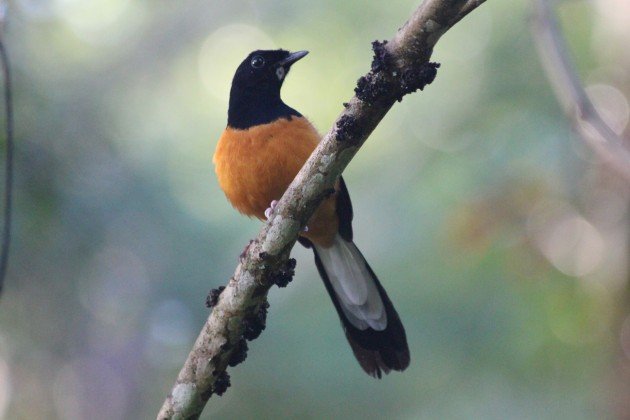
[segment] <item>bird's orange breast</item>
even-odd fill
[[[230,202],[241,213],[264,220],[264,213],[272,200],[279,200],[319,142],[319,135],[310,122],[303,117],[293,117],[289,119],[280,119],[268,124],[259,125],[243,130],[226,128],[219,140],[213,159],[219,184]],[[337,220],[335,212],[335,201],[332,197],[323,203],[309,222],[309,232],[304,235],[318,243],[324,243],[333,238],[337,230]]]
[[[319,142],[318,133],[306,119],[294,117],[290,120],[284,119],[242,130],[227,128],[219,140],[213,159],[219,183],[232,205],[242,213],[264,219],[264,212],[272,200],[278,200],[296,175]]]

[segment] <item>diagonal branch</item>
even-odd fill
[[[541,62],[557,98],[571,122],[574,128],[587,144],[607,166],[614,170],[628,181],[630,181],[630,151],[624,146],[622,138],[614,132],[601,117],[587,95],[568,53],[568,49],[560,31],[557,19],[550,5],[548,0],[534,0],[535,9],[533,23],[533,32]]]
[[[223,394],[229,384],[226,368],[237,364],[244,360],[247,348],[246,341],[257,337],[264,328],[267,292],[273,284],[284,285],[293,275],[294,261],[288,258],[299,233],[318,205],[332,190],[336,180],[364,142],[396,101],[431,82],[435,76],[438,64],[428,62],[435,44],[448,29],[481,4],[485,0],[425,0],[390,42],[373,42],[375,55],[371,71],[359,79],[354,97],[346,105],[344,110],[289,187],[278,204],[273,217],[263,228],[256,239],[250,243],[227,286],[221,291],[215,291],[210,299],[213,309],[159,414],[158,419],[183,419],[198,418],[211,394]]]

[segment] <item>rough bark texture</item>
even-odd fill
[[[158,415],[158,419],[197,419],[211,395],[224,393],[229,385],[229,377],[225,369],[243,361],[247,350],[246,340],[255,339],[264,328],[267,307],[266,298],[269,288],[274,284],[284,287],[292,277],[295,261],[288,258],[298,234],[322,199],[332,191],[334,183],[369,135],[396,101],[431,82],[435,76],[438,65],[429,62],[433,47],[438,40],[448,29],[486,0],[425,0],[390,42],[373,42],[375,55],[370,72],[359,79],[354,97],[345,105],[345,109],[308,160],[279,202],[272,217],[242,255],[233,277],[224,289],[213,291],[209,299],[212,311]]]

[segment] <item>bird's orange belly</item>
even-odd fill
[[[290,120],[283,119],[244,130],[238,130],[228,127],[223,133],[218,143],[213,159],[220,186],[233,206],[241,213],[264,220],[264,213],[272,200],[278,200],[290,184],[319,142],[319,135],[307,119],[294,117]],[[332,197],[323,203],[309,221],[309,231],[303,235],[317,243],[326,244],[332,241],[337,230],[337,220],[335,212],[335,201]]]

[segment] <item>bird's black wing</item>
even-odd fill
[[[348,191],[343,178],[340,175],[339,180],[339,189],[337,197],[336,210],[339,221],[339,232],[342,238],[347,241],[352,242],[353,236],[352,224],[353,214],[352,205]]]
[[[353,216],[353,209],[349,194],[342,176],[339,176],[339,189],[337,192],[336,212],[339,220],[339,232],[342,238],[347,241],[352,242],[353,236],[352,222]],[[311,248],[312,244],[306,237],[299,236],[297,240],[302,245],[307,248]]]

